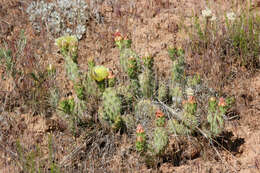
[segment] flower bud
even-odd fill
[[[224,98],[222,96],[219,100],[218,106],[222,107],[226,106],[226,103]]]
[[[164,117],[164,114],[159,108],[156,112],[156,118],[159,118]]]
[[[136,131],[136,133],[144,133],[144,130],[141,124],[138,124]]]

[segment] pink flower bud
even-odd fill
[[[136,131],[136,133],[143,133],[144,131],[144,130],[141,124],[138,124]]]
[[[196,101],[195,102],[195,97],[193,96],[188,96],[188,103],[194,104]]]
[[[226,103],[224,98],[222,97],[218,99],[220,100],[219,101],[218,106],[222,107],[226,106]]]
[[[156,118],[160,118],[164,116],[164,114],[159,108],[156,112]]]

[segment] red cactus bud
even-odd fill
[[[136,131],[136,133],[143,133],[144,131],[144,130],[141,124],[138,124]]]
[[[117,31],[114,35],[114,37],[122,36],[121,35],[121,33]]]
[[[159,118],[164,116],[164,114],[159,108],[156,112],[156,118]]]
[[[224,98],[222,97],[218,99],[220,100],[219,101],[218,106],[222,107],[226,106],[226,103]]]
[[[114,35],[114,39],[117,43],[117,41],[121,41],[123,38],[120,32],[116,32]]]
[[[113,79],[115,76],[112,71],[107,72],[109,73],[108,77],[106,78],[110,79]]]
[[[188,96],[188,103],[194,104],[196,101],[195,102],[195,97],[193,96]]]

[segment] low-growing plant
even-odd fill
[[[168,144],[169,139],[168,138],[169,135],[168,134],[166,129],[162,127],[156,127],[153,134],[153,141],[152,146],[153,146],[152,150],[155,155],[159,155],[163,154]]]
[[[203,91],[200,88],[203,82],[199,75],[189,76],[185,76],[185,54],[183,49],[173,48],[169,49],[169,55],[172,60],[172,75],[169,81],[161,82],[162,81],[155,82],[154,61],[153,57],[149,56],[145,56],[141,58],[131,49],[131,40],[123,37],[120,33],[116,33],[115,42],[120,52],[120,64],[126,80],[117,80],[113,72],[104,66],[97,65],[91,57],[88,61],[88,71],[84,74],[80,71],[77,59],[77,46],[78,42],[75,36],[67,36],[57,39],[56,43],[60,49],[65,61],[65,68],[67,72],[68,79],[73,83],[74,88],[71,97],[60,101],[59,108],[72,119],[73,124],[77,124],[86,113],[88,108],[87,103],[89,97],[95,97],[96,100],[98,119],[102,126],[115,132],[121,131],[122,132],[133,133],[137,126],[135,148],[146,159],[151,158],[156,160],[164,155],[169,142],[169,134],[184,136],[198,135],[202,133],[199,129],[205,124],[209,124],[206,130],[210,132],[211,137],[216,137],[224,128],[224,123],[220,122],[220,118],[216,118],[216,115],[221,118],[226,112],[227,108],[222,106],[215,107],[220,111],[213,111],[213,107],[209,106],[208,115],[200,115],[201,111],[205,105],[198,106],[201,97],[197,97],[196,94]],[[207,116],[207,123],[204,120],[203,116]],[[170,94],[172,100],[168,100]],[[156,94],[155,89],[158,89]],[[166,109],[159,109],[162,107]]]
[[[73,90],[74,95],[67,99],[65,97],[60,103],[60,108],[67,116],[67,118],[72,122],[70,122],[72,130],[74,131],[76,125],[81,123],[89,119],[87,113],[87,99],[92,95],[97,95],[91,92],[95,89],[89,87],[94,87],[93,82],[93,74],[97,75],[97,82],[99,82],[100,74],[100,70],[95,70],[94,64],[95,65],[94,61],[89,61],[89,72],[85,75],[80,71],[77,60],[78,56],[78,40],[76,36],[71,36],[67,35],[59,38],[55,40],[55,43],[58,47],[65,61],[65,67],[67,74],[68,79],[72,82],[73,86]]]
[[[209,101],[209,103],[208,114],[207,119],[210,125],[210,131],[212,136],[216,136],[220,134],[223,130],[224,126],[224,120],[223,116],[224,116],[227,110],[227,105],[224,98],[221,97],[219,100],[219,102],[218,104],[215,97],[211,97]]]
[[[49,156],[48,157],[48,163],[44,163],[46,162],[42,159],[43,155],[43,152],[39,146],[36,146],[35,149],[34,149],[29,152],[26,151],[24,147],[20,142],[18,139],[16,143],[16,148],[18,155],[18,160],[20,164],[22,170],[21,171],[30,173],[41,172],[46,172],[46,171],[48,168],[51,173],[59,173],[61,172],[60,169],[55,161],[55,158],[53,158],[54,154],[53,145],[53,138],[50,134],[49,136],[48,143],[48,147],[49,151],[48,152]]]
[[[202,20],[198,16],[194,17],[194,22],[193,29],[190,34],[190,38],[191,40],[190,45],[194,54],[204,55],[213,48],[219,50],[216,56],[221,57],[221,60],[228,63],[232,62],[245,67],[252,69],[257,68],[259,65],[259,33],[260,16],[257,14],[255,14],[245,7],[240,10],[240,12],[229,11],[224,13],[222,16],[216,16],[213,11],[209,8],[202,10]],[[218,48],[215,47],[217,44]],[[222,20],[224,17],[224,21]]]
[[[170,133],[175,134],[182,136],[187,136],[191,134],[192,132],[192,130],[191,130],[182,123],[175,119],[172,119],[168,121],[167,127]]]
[[[185,83],[185,72],[184,74],[185,68],[184,55],[184,51],[181,49],[175,50],[179,53],[174,54],[174,56],[172,55],[170,55],[170,57],[173,56],[171,59],[173,60],[172,71],[172,81],[174,84],[177,83],[181,84]],[[171,52],[170,50],[169,52]]]
[[[142,126],[142,125],[139,124],[137,127],[136,132],[136,150],[139,152],[146,152],[147,148],[146,135],[144,130]]]
[[[99,108],[99,117],[100,121],[105,123],[108,125],[104,125],[111,128],[116,131],[122,128],[123,128],[123,124],[121,114],[122,107],[122,103],[116,92],[117,91],[113,88],[106,88],[102,96],[102,107]]]
[[[163,112],[159,109],[156,111],[156,120],[155,120],[157,128],[158,127],[164,127],[166,122],[166,118]]]
[[[65,99],[61,101],[60,100],[59,106],[62,111],[66,114],[70,115],[73,114],[75,106],[75,103],[73,98],[67,98],[69,99]]]
[[[0,48],[0,60],[2,64],[5,64],[5,69],[7,73],[12,75],[13,77],[14,75],[14,63],[12,59],[12,51],[9,49],[6,50],[5,48]]]
[[[157,90],[158,94],[158,97],[157,97],[160,101],[164,102],[168,102],[169,100],[169,86],[164,82],[160,82],[158,88],[158,92]]]

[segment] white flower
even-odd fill
[[[236,14],[232,12],[228,12],[230,13],[227,13],[227,16],[228,20],[233,21],[235,20],[236,16]]]
[[[210,19],[210,21],[216,21],[217,19],[217,18],[214,14]]]
[[[204,9],[206,10],[202,10],[202,13],[203,17],[208,18],[208,17],[212,17],[212,11],[208,8]]]

